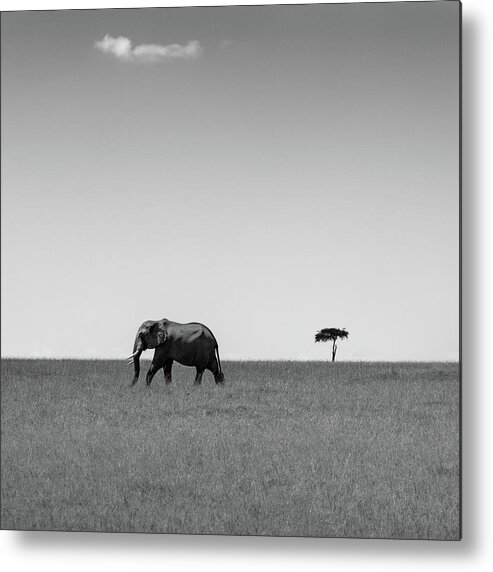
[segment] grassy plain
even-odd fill
[[[131,370],[119,361],[100,361],[3,359],[2,364],[1,411],[1,528],[38,530],[109,531],[341,537],[459,539],[459,367],[457,363],[224,362],[225,386],[217,387],[207,371],[201,388],[193,387],[194,370],[175,365],[173,383],[167,387],[160,371],[149,388],[145,387],[146,362],[138,384],[130,389]]]

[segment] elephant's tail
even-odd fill
[[[218,364],[219,371],[218,376],[218,382],[220,383],[224,382],[224,374],[223,374],[220,360],[218,346],[216,346],[215,350],[216,352]]]

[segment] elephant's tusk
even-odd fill
[[[132,354],[131,355],[126,357],[126,358],[123,359],[127,360],[133,360],[133,358],[139,354],[139,351],[138,350]]]

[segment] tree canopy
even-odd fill
[[[338,339],[338,338],[342,339],[346,339],[349,334],[345,328],[341,329],[335,328],[325,328],[318,331],[315,335],[315,342],[319,342],[334,341]]]

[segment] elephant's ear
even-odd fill
[[[162,322],[156,322],[151,328],[151,336],[156,342],[156,346],[164,343],[167,337],[165,326]]]
[[[166,329],[165,329],[164,325],[160,324],[159,325],[157,333],[157,337],[158,345],[163,344],[165,341],[167,337]]]

